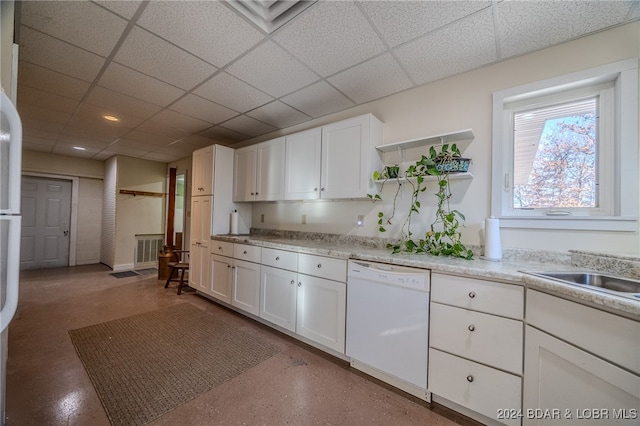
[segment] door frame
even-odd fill
[[[68,266],[76,266],[77,222],[77,214],[79,187],[79,177],[61,175],[45,173],[22,171],[23,176],[47,178],[71,181],[72,185],[71,200],[71,204],[69,246],[69,259]]]

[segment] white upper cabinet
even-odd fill
[[[213,194],[213,180],[214,146],[209,146],[193,152],[192,163],[193,176],[192,179],[192,196],[211,195]]]
[[[321,162],[321,156],[322,152],[321,147],[321,128],[316,128],[294,134],[286,137],[285,191],[285,200],[301,200],[316,199],[320,198]]]
[[[287,155],[285,183],[285,199],[292,200],[317,199],[339,199],[366,198],[368,193],[376,192],[372,177],[373,171],[382,168],[381,154],[374,148],[382,141],[383,124],[370,113],[293,135],[287,136]]]
[[[285,147],[285,137],[279,138],[236,150],[234,165],[234,201],[269,201],[280,200],[284,199]]]

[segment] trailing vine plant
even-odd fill
[[[390,244],[386,245],[394,253],[426,253],[434,255],[450,256],[468,259],[473,258],[473,252],[465,247],[461,240],[461,229],[464,225],[465,216],[460,211],[450,208],[450,199],[452,195],[449,182],[448,165],[462,154],[456,144],[442,144],[439,150],[432,146],[429,150],[429,156],[422,155],[421,159],[410,165],[406,171],[407,183],[411,184],[412,190],[409,211],[401,229],[401,239],[399,244]],[[411,230],[411,221],[414,213],[418,215],[421,207],[419,195],[427,189],[424,183],[426,176],[437,176],[437,189],[436,193],[437,205],[435,217],[430,226],[430,230],[425,233],[424,238],[414,239]],[[394,196],[392,212],[387,218],[382,211],[378,212],[378,224],[380,232],[386,232],[386,226],[391,224],[396,212],[396,205],[400,188],[400,181],[398,181],[398,188]],[[380,192],[388,178],[378,172],[374,172],[374,180],[384,179],[381,186]],[[380,194],[368,195],[374,202],[382,200]]]

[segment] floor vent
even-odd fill
[[[146,266],[157,265],[158,255],[163,245],[163,234],[138,234],[134,237],[136,238],[135,259],[134,265],[136,268]]]
[[[313,4],[316,0],[309,1],[301,0],[226,0],[226,3],[251,22],[268,34],[269,34],[289,21]]]

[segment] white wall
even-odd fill
[[[482,226],[484,218],[490,214],[491,176],[492,94],[496,91],[633,57],[640,57],[640,21],[453,77],[442,80],[308,123],[247,141],[253,143],[350,117],[371,112],[385,123],[383,144],[470,128],[475,132],[475,141],[464,147],[464,155],[473,158],[471,169],[475,179],[454,184],[455,198],[453,205],[467,216],[466,227],[463,231],[463,241],[468,244],[482,244]],[[306,202],[256,203],[253,209],[253,227],[263,228],[326,232],[367,236],[399,237],[399,223],[383,235],[377,231],[377,212],[382,205],[367,202],[341,201],[337,202]],[[529,248],[558,250],[579,249],[614,252],[640,253],[639,232],[579,232],[547,230],[502,229],[502,241],[505,248]],[[427,228],[432,219],[434,201],[427,201],[431,192],[428,189],[415,233]],[[358,213],[365,215],[365,228],[358,228],[355,224]],[[302,214],[307,214],[307,225],[300,224]],[[390,205],[386,201],[381,208],[388,209]],[[394,163],[393,159],[387,158],[387,163]],[[391,187],[384,192],[391,195]],[[259,221],[264,214],[264,222]]]
[[[115,243],[116,229],[116,202],[117,172],[118,166],[117,157],[111,157],[105,161],[104,166],[103,195],[102,206],[101,229],[101,254],[100,261],[109,267],[114,268],[116,247]]]

